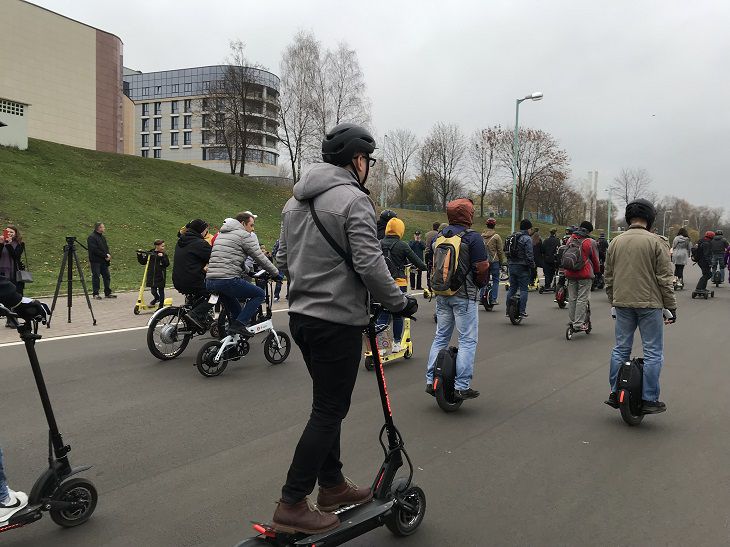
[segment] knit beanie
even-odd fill
[[[528,219],[522,219],[520,223],[520,230],[528,230],[532,228],[532,224],[530,220]]]
[[[200,234],[209,226],[204,220],[200,219],[195,219],[186,224],[186,228],[193,230],[199,234]]]

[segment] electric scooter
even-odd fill
[[[434,367],[434,376],[433,381],[434,397],[436,398],[438,406],[445,412],[449,413],[458,410],[463,402],[463,399],[455,397],[456,362],[458,351],[458,347],[449,347],[441,350],[438,355]]]
[[[392,352],[393,342],[392,330],[389,323],[385,330],[378,335],[378,347],[383,353],[381,360],[383,364],[391,362],[401,358],[406,359],[410,359],[413,354],[413,342],[411,336],[411,331],[410,318],[405,317],[404,320],[404,328],[402,337],[400,343],[401,348],[399,352]],[[364,363],[366,370],[370,371],[374,370],[375,365],[371,348],[367,348],[364,355],[365,356]]]
[[[38,334],[38,323],[46,323],[45,316],[23,321],[9,309],[0,304],[0,317],[5,316],[13,327],[17,330],[24,343],[49,428],[49,440],[48,467],[35,482],[28,497],[28,505],[23,509],[15,513],[6,522],[0,522],[0,533],[27,525],[42,518],[44,512],[49,512],[51,518],[57,525],[68,528],[77,526],[86,522],[92,515],[96,507],[98,498],[97,491],[92,482],[80,477],[72,477],[88,470],[91,466],[71,467],[67,453],[72,449],[69,445],[64,444],[56,422],[48,393],[35,349],[35,343],[43,337]],[[46,307],[47,316],[51,313]]]
[[[336,511],[341,523],[337,528],[320,534],[308,535],[304,533],[287,534],[275,530],[271,524],[256,522],[252,525],[258,535],[239,543],[236,547],[259,547],[264,545],[287,546],[309,546],[313,547],[339,545],[383,525],[397,536],[408,536],[415,532],[425,516],[426,498],[422,489],[412,483],[413,475],[413,465],[405,449],[403,439],[394,423],[381,359],[377,350],[377,334],[386,329],[385,325],[376,326],[376,320],[383,307],[374,303],[369,323],[366,329],[368,343],[373,348],[376,376],[385,423],[380,431],[379,440],[384,453],[384,461],[375,477],[372,487],[373,500],[361,505],[343,507]],[[405,462],[409,469],[408,476],[395,478],[398,470]]]
[[[556,283],[555,294],[555,298],[554,300],[558,305],[560,309],[564,309],[567,305],[567,299],[566,280],[565,271],[561,268],[558,272],[556,279],[553,283]]]
[[[587,305],[585,320],[584,324],[586,328],[577,330],[574,327],[572,322],[568,324],[565,336],[566,336],[566,340],[570,341],[574,333],[580,332],[584,332],[586,335],[590,333],[592,329],[591,317],[590,300]]]
[[[265,270],[260,270],[253,275],[254,279],[264,282],[266,313],[258,315],[255,324],[247,327],[248,337],[240,334],[228,334],[220,340],[213,340],[205,343],[200,349],[196,357],[195,364],[200,374],[206,377],[212,377],[220,375],[226,368],[229,361],[236,361],[248,354],[250,347],[249,339],[262,332],[269,333],[264,340],[264,356],[270,363],[276,365],[285,361],[291,351],[291,341],[289,335],[282,331],[275,330],[272,319],[272,299],[270,287],[271,281],[270,277]],[[218,320],[218,331],[224,334],[227,330],[227,315],[222,312]],[[218,301],[219,295],[215,293],[209,297],[209,303],[215,305]]]
[[[143,311],[157,311],[161,307],[157,305],[148,305],[144,298],[148,270],[150,262],[154,258],[154,253],[141,250],[137,250],[137,258],[140,263],[144,263],[145,265],[144,271],[137,300],[133,309],[133,314],[138,315]],[[173,300],[171,297],[167,297],[162,304],[162,307],[167,307],[173,305]]]

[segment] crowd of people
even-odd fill
[[[544,241],[529,219],[521,220],[519,230],[502,240],[495,218],[487,218],[483,232],[474,229],[474,206],[470,198],[455,199],[446,205],[446,223],[435,223],[422,239],[419,229],[405,242],[406,225],[393,211],[385,210],[378,217],[366,185],[376,141],[366,128],[344,122],[326,134],[322,144],[323,162],[311,166],[294,186],[293,196],[284,207],[280,236],[269,252],[255,234],[256,215],[247,210],[225,219],[217,233],[211,236],[208,223],[200,218],[190,221],[179,231],[172,263],[172,283],[179,292],[192,296],[195,303],[187,318],[203,331],[211,306],[208,296],[217,292],[231,315],[228,333],[248,337],[250,322],[264,298],[264,292],[249,275],[261,267],[276,281],[275,299],[279,299],[283,281],[286,277],[290,332],[301,352],[312,381],[312,411],[292,458],[273,518],[273,527],[286,532],[323,533],[340,525],[335,510],[342,506],[365,503],[374,496],[370,488],[358,486],[344,476],[340,456],[341,425],[348,412],[362,354],[362,332],[369,320],[369,299],[384,306],[377,323],[392,321],[397,352],[404,319],[417,313],[418,301],[407,293],[407,285],[420,290],[426,273],[426,294],[436,297],[436,329],[426,365],[426,392],[433,396],[434,366],[439,352],[447,347],[456,329],[459,347],[456,364],[455,397],[464,400],[479,396],[472,383],[478,335],[480,301],[498,306],[501,273],[506,267],[509,277],[508,300],[519,292],[519,314],[526,319],[530,288],[539,286],[539,269],[543,270],[542,292],[553,290],[560,270],[567,282],[569,321],[575,330],[586,329],[586,312],[592,289],[603,283],[616,320],[615,345],[610,356],[608,405],[617,407],[616,380],[619,366],[629,358],[635,331],[639,329],[645,351],[643,404],[647,413],[662,412],[667,406],[659,400],[659,377],[663,362],[663,326],[677,321],[677,305],[673,288],[683,285],[683,269],[691,258],[703,271],[698,290],[704,289],[714,270],[730,268],[730,248],[721,231],[709,232],[694,246],[683,227],[671,243],[652,231],[657,210],[643,198],[629,203],[624,214],[628,228],[609,243],[604,233],[593,239],[594,227],[588,220],[567,229],[562,241],[554,228]],[[44,313],[37,303],[22,297],[25,243],[14,225],[4,229],[0,257],[0,303],[25,318]],[[99,298],[103,280],[105,298],[113,298],[109,271],[111,256],[103,222],[98,222],[87,240],[94,298]],[[166,270],[170,264],[164,240],[158,238],[150,251],[147,279],[157,305],[164,305]],[[7,488],[0,451],[0,523],[27,503],[27,495]],[[316,507],[306,497],[319,485]]]

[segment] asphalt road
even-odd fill
[[[669,411],[648,418],[637,428],[626,427],[617,412],[604,405],[613,327],[604,293],[593,293],[593,333],[564,340],[567,311],[558,309],[551,295],[530,294],[529,317],[520,327],[509,325],[501,305],[491,313],[480,310],[480,339],[473,386],[483,393],[454,414],[444,414],[424,391],[423,373],[433,332],[432,305],[424,300],[414,327],[415,355],[410,361],[395,362],[386,368],[394,415],[416,468],[415,479],[427,492],[427,517],[414,537],[397,540],[384,527],[355,540],[351,545],[730,545],[729,515],[730,499],[730,389],[727,335],[730,290],[723,286],[712,300],[691,301],[689,289],[679,294],[679,323],[666,329],[666,356],[661,389]],[[296,348],[286,363],[271,367],[264,359],[262,346],[254,343],[250,355],[214,380],[201,377],[191,365],[200,341],[194,341],[181,359],[161,364],[147,352],[143,331],[39,343],[38,350],[62,432],[72,445],[71,463],[96,465],[87,476],[95,481],[101,495],[95,517],[78,529],[60,530],[49,518],[0,536],[2,546],[230,546],[250,534],[249,519],[270,519],[293,451],[308,414],[311,384]],[[0,348],[0,439],[12,488],[28,490],[45,463],[45,422],[22,346]],[[346,474],[358,483],[369,484],[382,459],[376,436],[382,421],[374,375],[362,368],[349,417],[343,426],[343,458]],[[286,313],[278,313],[275,321],[285,327]],[[690,269],[687,282],[693,285],[696,272]]]

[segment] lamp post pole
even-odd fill
[[[611,213],[612,201],[611,188],[607,188],[608,193],[607,216],[608,216],[607,225],[607,241],[611,241],[611,224],[612,218]]]
[[[544,97],[542,92],[535,92],[520,99],[516,99],[516,110],[513,143],[513,164],[512,168],[513,172],[512,203],[512,209],[511,230],[513,234],[515,232],[516,210],[516,197],[517,179],[518,151],[519,147],[518,143],[519,139],[518,133],[519,127],[519,107],[521,102],[529,99],[535,101],[540,100]]]
[[[663,219],[663,226],[662,235],[664,236],[666,235],[665,231],[666,227],[666,220],[667,214],[670,214],[671,216],[672,211],[670,210],[668,210],[664,212]]]

